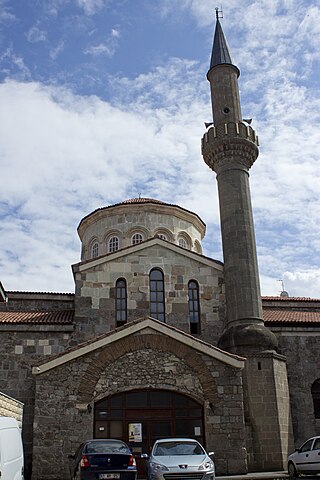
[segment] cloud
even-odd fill
[[[199,214],[207,224],[207,234],[204,244],[206,254],[222,260],[217,193],[215,175],[203,162],[200,151],[200,140],[204,130],[203,122],[211,119],[209,86],[205,79],[208,59],[202,63],[175,57],[157,64],[152,70],[136,75],[110,75],[87,69],[78,76],[104,85],[110,102],[92,96],[76,95],[69,89],[33,83],[24,58],[9,47],[1,57],[1,66],[17,79],[0,85],[0,156],[1,166],[0,210],[3,251],[0,260],[1,279],[7,289],[73,290],[69,264],[79,260],[80,247],[75,230],[79,220],[93,209],[142,194],[180,205]],[[302,2],[296,8],[291,1],[245,1],[240,10],[236,0],[230,0],[222,22],[235,61],[241,69],[240,83],[243,117],[253,117],[253,125],[260,139],[260,155],[250,171],[250,181],[263,295],[278,295],[281,289],[278,279],[283,279],[289,295],[319,297],[320,247],[319,138],[320,102],[316,64],[319,59],[317,43],[319,8]],[[156,5],[162,9],[162,21],[181,21],[184,14],[196,18],[195,26],[207,25],[211,32],[203,49],[210,53],[214,19],[214,4],[210,5],[204,0],[164,0]],[[87,36],[86,55],[113,56],[121,40],[120,29],[114,26],[106,40],[98,41],[96,36]],[[89,15],[101,8],[101,2],[82,2],[81,7]],[[96,33],[93,17],[80,16],[88,22],[83,30]],[[51,52],[51,58],[55,58],[64,46],[61,42]],[[212,17],[207,13],[212,6]]]
[[[78,6],[82,8],[87,15],[92,15],[96,13],[104,7],[105,7],[108,2],[107,0],[76,0]]]
[[[69,265],[79,260],[79,246],[75,229],[81,218],[95,208],[117,202],[138,194],[173,201],[171,185],[180,177],[175,194],[185,198],[187,205],[189,193],[183,189],[182,181],[188,184],[191,172],[190,137],[179,137],[178,133],[181,124],[187,124],[189,115],[197,114],[184,105],[172,115],[162,110],[141,109],[125,106],[113,106],[95,97],[75,96],[68,90],[31,83],[10,82],[0,85],[1,116],[0,155],[2,167],[0,197],[1,237],[3,242],[1,270],[6,273],[3,279],[7,289],[26,289],[32,284],[36,289],[72,290],[72,283],[69,272]],[[191,151],[199,156],[198,148],[195,144]],[[13,264],[21,273],[17,278]],[[42,280],[37,279],[40,271]]]
[[[84,50],[84,54],[88,54],[94,56],[94,57],[103,55],[111,58],[115,53],[118,46],[118,41],[121,36],[120,31],[114,27],[111,32],[106,41],[98,44],[94,45],[93,44],[89,46]]]
[[[7,5],[8,1],[9,0],[0,0],[0,24],[10,25],[11,23],[16,21],[17,20],[16,16],[12,13],[12,7],[11,7]]]
[[[31,74],[29,69],[25,63],[23,57],[15,52],[12,47],[8,47],[0,57],[0,64],[2,72],[10,72],[10,77],[15,78],[19,80],[26,80],[31,78]]]
[[[26,34],[27,40],[32,43],[42,42],[46,40],[47,39],[47,35],[45,31],[41,30],[36,26],[34,26],[30,28]]]
[[[56,60],[59,55],[63,50],[65,45],[65,43],[64,41],[60,41],[55,47],[51,48],[49,53],[50,57],[52,60]]]

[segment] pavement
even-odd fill
[[[253,473],[253,472],[245,474],[236,475],[220,476],[216,476],[216,480],[269,480],[286,479],[290,478],[287,471],[279,471],[277,472],[259,472]]]

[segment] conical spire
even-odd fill
[[[233,65],[229,51],[225,37],[219,20],[218,13],[216,16],[216,25],[213,45],[210,65],[210,69],[218,65],[227,64],[232,65],[238,70],[238,77],[240,73],[238,68],[234,65]]]

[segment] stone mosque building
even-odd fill
[[[320,299],[294,298],[285,295],[261,298],[249,185],[249,170],[258,156],[258,138],[254,130],[242,119],[238,86],[239,70],[232,62],[220,22],[217,17],[210,68],[207,75],[211,90],[213,121],[202,138],[202,152],[205,163],[217,174],[224,263],[203,255],[201,243],[207,228],[198,215],[179,206],[148,198],[138,198],[98,209],[81,219],[78,230],[82,246],[81,261],[72,266],[75,283],[75,294],[6,291],[0,283],[0,359],[1,391],[24,403],[23,434],[26,457],[26,480],[69,479],[67,455],[74,453],[81,441],[90,438],[119,438],[131,444],[143,476],[145,466],[139,454],[149,452],[154,439],[174,436],[196,438],[210,451],[214,451],[217,474],[236,474],[259,471],[274,471],[287,469],[287,454],[308,437],[320,433]]]

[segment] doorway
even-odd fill
[[[150,453],[154,443],[158,438],[181,437],[194,438],[203,444],[204,438],[203,407],[193,399],[185,395],[167,390],[149,390],[144,389],[116,394],[96,402],[94,416],[94,438],[114,438],[123,440],[129,445],[136,458],[139,476],[145,476],[146,461],[140,458],[142,453]]]

